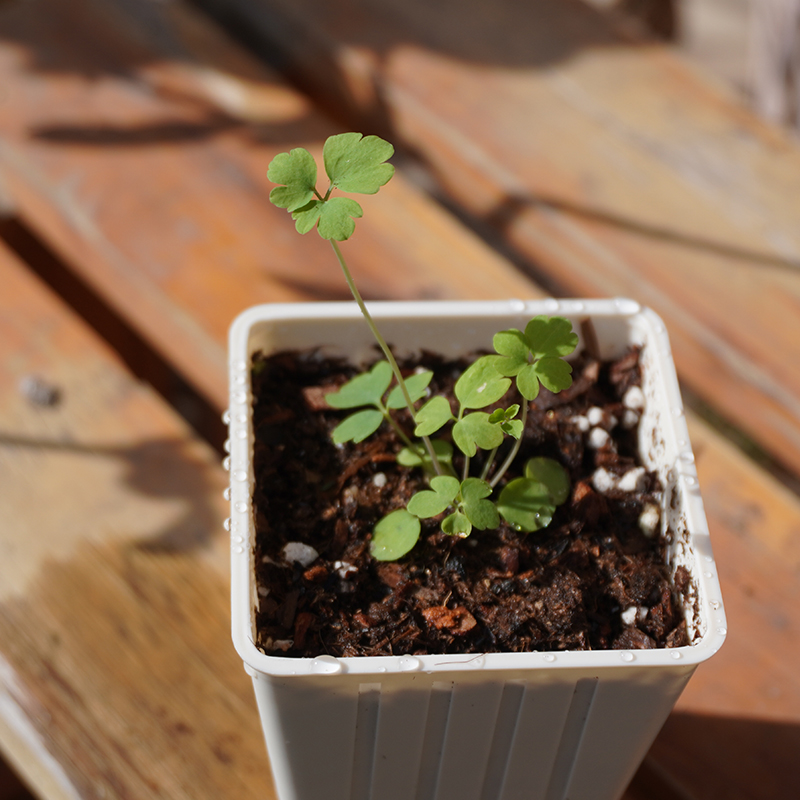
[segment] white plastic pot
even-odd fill
[[[680,395],[665,328],[654,313],[629,300],[549,300],[536,301],[417,303],[377,303],[369,306],[386,339],[399,354],[425,348],[452,355],[490,346],[495,331],[524,325],[538,313],[570,317],[577,331],[581,319],[592,318],[603,358],[620,355],[629,344],[643,345],[645,409],[640,425],[640,450],[646,466],[657,471],[665,488],[662,522],[669,534],[671,567],[686,566],[693,578],[685,612],[693,645],[674,649],[468,655],[298,659],[263,655],[253,644],[256,594],[253,563],[251,394],[248,365],[253,352],[323,346],[358,362],[375,356],[372,338],[353,303],[273,305],[250,308],[235,321],[230,334],[230,440],[233,640],[253,680],[279,800],[613,800],[622,794],[696,666],[717,651],[725,637],[726,621]]]

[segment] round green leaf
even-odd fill
[[[492,488],[488,482],[478,478],[468,477],[461,483],[460,488],[462,498],[466,502],[476,501],[490,496],[492,492]]]
[[[434,491],[428,490],[423,490],[416,493],[410,498],[407,508],[410,513],[417,517],[424,519],[430,518],[436,516],[446,510],[450,503],[446,497]]]
[[[464,538],[470,534],[472,529],[472,524],[466,516],[458,511],[448,516],[442,521],[441,530],[446,534],[458,536]]]
[[[392,369],[387,361],[378,361],[368,372],[360,374],[341,386],[338,391],[326,394],[325,399],[331,407],[339,409],[354,408],[365,405],[379,405],[382,397],[388,388],[392,378]]]
[[[464,371],[456,383],[454,391],[463,409],[476,409],[483,408],[499,400],[506,392],[511,384],[510,379],[502,376],[497,370],[493,362],[496,357],[489,356],[480,358]]]
[[[367,409],[355,413],[345,418],[332,432],[333,443],[339,444],[351,441],[357,443],[362,441],[374,433],[380,426],[383,420],[383,415],[379,410]]]
[[[432,488],[439,494],[443,496],[451,502],[456,498],[460,488],[460,483],[456,477],[443,475],[432,478],[430,483]]]
[[[423,406],[417,413],[415,419],[416,425],[414,434],[417,436],[428,436],[436,432],[445,424],[454,418],[453,417],[448,400],[442,396],[435,396]]]
[[[545,486],[553,503],[557,506],[565,502],[570,495],[570,480],[568,472],[560,463],[552,459],[544,457],[536,457],[528,460],[524,468],[524,476]]]
[[[398,509],[381,519],[374,528],[372,540],[370,544],[370,552],[375,560],[386,561],[395,560],[407,554],[414,546],[418,540],[421,528],[419,519],[411,514],[405,509]]]
[[[497,510],[504,519],[519,530],[530,532],[543,528],[550,524],[555,509],[546,486],[538,482],[524,477],[520,477],[509,482],[502,490],[497,502]]]

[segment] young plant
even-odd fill
[[[454,391],[459,410],[454,414],[446,396],[434,396],[417,409],[417,405],[427,393],[433,373],[426,371],[404,378],[391,351],[368,312],[338,245],[353,234],[356,220],[362,216],[362,208],[354,199],[333,194],[335,190],[352,193],[374,194],[391,179],[395,169],[386,162],[394,152],[392,145],[377,137],[348,133],[330,137],[323,146],[323,161],[329,184],[324,193],[317,190],[317,165],[310,153],[301,147],[275,157],[269,166],[268,178],[279,185],[270,193],[271,202],[291,213],[298,231],[304,234],[315,229],[330,242],[355,301],[386,359],[325,397],[331,407],[352,411],[332,432],[335,443],[359,442],[376,432],[383,422],[390,424],[404,445],[396,458],[402,466],[422,468],[428,475],[430,488],[415,493],[406,507],[393,511],[375,525],[370,551],[377,560],[394,560],[408,553],[420,538],[421,520],[442,516],[440,527],[445,533],[466,538],[473,530],[495,529],[503,518],[519,531],[534,532],[549,524],[557,506],[566,500],[570,491],[569,477],[561,465],[550,459],[539,457],[527,460],[521,476],[507,482],[493,500],[495,490],[518,454],[527,419],[528,404],[538,396],[540,385],[555,393],[571,386],[571,368],[564,358],[575,350],[578,338],[565,318],[540,316],[531,320],[523,331],[510,328],[493,336],[494,354],[480,357],[457,379]],[[414,423],[413,439],[401,426],[391,412],[406,408]],[[471,475],[471,462],[483,450],[483,465],[478,476]],[[523,400],[484,411],[491,406],[497,406],[512,390]],[[452,442],[462,453],[459,475],[455,474]],[[500,466],[494,461],[508,439],[514,440]]]

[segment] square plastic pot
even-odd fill
[[[238,317],[230,330],[230,441],[233,641],[252,678],[279,799],[293,800],[614,800],[623,792],[697,665],[719,650],[726,633],[725,616],[679,390],[664,324],[654,313],[629,300],[546,300],[537,301],[416,303],[375,303],[369,307],[388,342],[400,353],[429,348],[451,356],[490,346],[495,331],[524,326],[533,315],[554,313],[571,319],[577,331],[583,318],[592,318],[603,358],[619,355],[631,344],[641,345],[646,405],[639,427],[640,452],[646,466],[657,471],[665,488],[661,523],[668,539],[670,568],[686,567],[693,578],[684,604],[691,645],[672,649],[468,655],[301,659],[267,656],[255,648],[254,532],[252,518],[252,401],[248,367],[253,353],[322,346],[359,363],[375,356],[371,336],[353,303],[254,306]]]

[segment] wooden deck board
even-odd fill
[[[0,161],[6,190],[21,217],[122,315],[148,334],[153,344],[183,370],[195,387],[220,406],[226,402],[225,389],[212,376],[225,366],[220,344],[232,319],[241,309],[256,303],[348,296],[329,245],[315,236],[298,237],[288,214],[268,203],[267,165],[274,154],[303,144],[317,151],[335,126],[273,74],[247,57],[214,27],[181,4],[136,4],[81,0],[65,4],[50,0],[36,1],[0,8],[0,67],[9,86],[9,102],[0,104]],[[348,259],[366,298],[513,297],[531,288],[516,271],[399,176],[377,197],[364,199],[367,221],[347,244]]]
[[[339,4],[315,0],[198,0],[201,4],[248,25],[319,102],[346,108],[354,119],[385,131],[427,163],[453,201],[502,236],[555,291],[571,294],[635,297],[660,312],[671,329],[681,375],[699,394],[789,468],[800,469],[800,148],[790,137],[756,120],[667,46],[625,41],[610,29],[601,15],[577,1],[439,3],[350,0],[345,14]]]
[[[0,743],[20,763],[30,765],[31,754],[54,769],[35,784],[45,797],[96,797],[101,786],[112,796],[222,797],[222,774],[233,773],[237,796],[269,796],[266,759],[247,681],[229,643],[221,474],[213,457],[152,394],[125,375],[116,358],[1,250],[4,284],[0,371],[0,464],[13,462],[12,481],[0,495],[4,517],[19,521],[1,532],[4,557],[0,562],[0,633],[3,700],[27,726],[22,738],[0,722]],[[296,236],[284,214],[274,215],[264,200],[268,154],[303,142],[317,147],[332,124],[183,5],[79,0],[66,6],[34,0],[0,9],[0,58],[16,103],[0,107],[0,163],[18,215],[219,408],[226,402],[224,334],[234,313],[259,300],[344,298],[339,277],[323,244]],[[718,657],[697,672],[627,795],[627,800],[733,797],[742,785],[755,800],[797,797],[794,755],[800,719],[797,588],[800,500],[691,413],[691,429],[730,625],[729,640]],[[539,295],[543,293],[401,179],[364,204],[368,215],[352,245],[355,268],[370,297]],[[64,407],[31,410],[16,392],[19,377],[39,372],[64,389]],[[492,177],[476,154],[470,176],[492,196]],[[30,508],[25,494],[40,484],[54,500]],[[87,41],[85,25],[90,17],[109,35]],[[542,211],[542,218],[563,229],[564,217]],[[180,591],[177,611],[168,611],[167,602]],[[98,654],[99,662],[87,670],[85,655]],[[581,251],[567,236],[557,246]],[[402,261],[398,247],[417,243]],[[687,729],[693,737],[690,749],[680,742]],[[94,693],[99,689],[111,702],[102,706]],[[743,339],[731,345],[746,354]]]
[[[0,533],[0,745],[32,788],[44,798],[145,797],[185,798],[270,797],[271,785],[250,683],[230,643],[228,611],[228,542],[221,524],[227,511],[221,494],[226,481],[216,454],[190,434],[185,425],[148,389],[128,375],[118,358],[4,248],[0,248],[0,472],[3,476],[0,509],[4,522]],[[18,388],[31,375],[59,390],[61,400],[53,407],[36,406]]]

